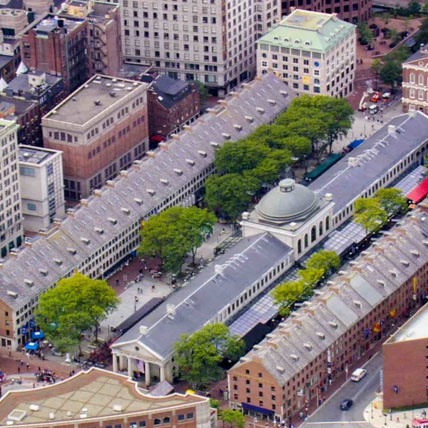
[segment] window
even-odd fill
[[[410,83],[415,83],[415,75],[414,73],[410,73],[409,78]]]
[[[139,421],[139,427],[143,428],[146,427],[146,421]]]
[[[184,414],[180,414],[179,413],[178,418],[179,423],[180,421],[184,421],[185,420],[185,416]]]
[[[187,413],[186,417],[188,418],[186,419],[193,419],[194,416],[192,412],[191,413]]]
[[[155,427],[156,425],[160,425],[161,423],[161,419],[157,418],[156,419],[155,417],[154,422]]]
[[[30,176],[34,177],[35,175],[35,169],[30,167],[21,166],[20,169],[20,174],[24,176]]]
[[[38,210],[36,208],[36,204],[32,203],[27,203],[27,209],[30,211],[34,211]]]
[[[170,424],[171,422],[171,421],[170,417],[164,417],[163,420],[163,424]]]
[[[409,97],[412,99],[416,98],[415,97],[415,89],[411,88],[409,91]]]
[[[420,85],[424,85],[424,79],[422,74],[419,74],[418,79],[418,84]]]

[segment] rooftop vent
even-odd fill
[[[222,136],[226,139],[230,139],[231,137],[231,135],[227,133],[222,133]]]
[[[359,307],[360,309],[362,306],[362,305],[361,301],[355,300],[353,302],[355,306]]]
[[[203,157],[207,157],[207,152],[202,150],[198,150],[198,154]]]
[[[45,269],[39,268],[39,273],[45,276],[49,275],[48,274],[48,271]]]
[[[304,343],[305,350],[306,349],[309,351],[313,350],[312,349],[312,345],[309,343]]]
[[[169,184],[169,181],[167,179],[161,178],[160,181],[162,184],[167,185]]]
[[[219,147],[219,143],[211,141],[210,144],[212,146],[215,148],[218,148]]]
[[[284,373],[285,371],[285,369],[284,368],[280,366],[276,366],[276,370],[281,373]]]
[[[117,219],[115,219],[110,217],[109,216],[108,221],[114,225],[118,224],[117,223]]]
[[[134,203],[135,201],[138,205],[142,205],[143,204],[143,200],[139,198],[134,198]]]
[[[337,328],[338,326],[337,322],[333,321],[329,321],[329,325],[334,328]]]
[[[390,272],[390,273],[393,277],[397,277],[397,272],[393,270],[388,271]]]
[[[98,106],[101,105],[101,101],[99,100],[94,100],[94,105]]]
[[[99,234],[103,234],[104,232],[104,230],[102,228],[96,227],[93,229]]]
[[[269,104],[274,105],[276,105],[276,100],[273,99],[269,99],[267,100]]]
[[[183,174],[183,171],[180,169],[174,168],[173,170],[176,174],[181,175]]]
[[[295,354],[290,354],[290,358],[294,360],[294,361],[298,361],[299,360],[299,356]]]
[[[90,243],[90,239],[89,239],[85,237],[81,237],[81,239],[80,237],[81,241],[87,245]]]
[[[256,108],[257,112],[258,112],[262,114],[265,112],[265,109],[261,107],[258,107]]]
[[[75,255],[77,252],[77,250],[73,248],[67,248],[67,250],[70,254]]]
[[[123,407],[122,406],[121,404],[114,404],[113,407],[113,411],[118,412],[122,412]]]
[[[419,257],[420,255],[419,251],[415,250],[411,250],[410,253],[416,257]]]
[[[402,259],[401,258],[400,263],[407,267],[409,266],[409,261]]]
[[[148,327],[144,325],[140,325],[139,328],[139,333],[142,335],[146,335],[148,332]]]
[[[316,332],[316,334],[319,338],[324,340],[325,338],[325,334],[322,332]]]
[[[249,123],[250,121],[250,123],[254,121],[254,118],[251,116],[246,115],[245,118]]]
[[[238,124],[235,124],[233,125],[236,130],[241,131],[242,131],[243,127],[242,126]]]
[[[377,283],[380,285],[385,286],[385,281],[383,280],[379,280],[378,278]]]
[[[156,195],[155,194],[155,190],[151,189],[146,189],[147,193],[148,193],[152,196]]]
[[[55,258],[54,261],[57,265],[62,265],[62,263],[63,263],[61,259],[59,259]]]
[[[18,296],[18,293],[14,291],[10,290],[7,290],[7,294],[12,297],[15,298],[19,297]]]
[[[121,212],[122,212],[127,215],[131,214],[130,213],[130,209],[123,207],[121,207]]]
[[[29,286],[32,287],[34,285],[34,281],[29,279],[24,279],[24,283]]]
[[[195,161],[190,159],[186,159],[186,162],[192,166],[196,165],[195,164]]]

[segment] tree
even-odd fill
[[[235,428],[243,428],[245,425],[245,418],[244,414],[240,411],[236,410],[226,409],[219,412],[219,419],[223,421],[223,426],[226,422],[230,427]]]
[[[183,334],[180,340],[175,344],[174,348],[176,356],[175,360],[179,368],[181,379],[189,382],[192,386],[197,387],[205,386],[210,382],[215,381],[221,378],[223,371],[220,365],[223,359],[237,360],[243,353],[245,348],[244,342],[235,336],[231,336],[228,327],[220,323],[206,325],[200,330],[191,335]]]
[[[324,269],[314,268],[306,268],[306,269],[298,271],[298,275],[300,279],[304,282],[306,287],[305,291],[311,293],[311,289],[323,276],[325,272]]]
[[[138,251],[140,256],[159,256],[162,260],[165,270],[171,272],[179,272],[183,263],[188,253],[192,254],[194,260],[197,248],[201,245],[204,240],[205,235],[210,231],[216,220],[215,216],[211,212],[194,207],[185,208],[176,206],[168,209],[157,215],[151,217],[144,225],[141,231],[141,243]]]
[[[402,45],[395,49],[386,56],[386,61],[397,61],[401,63],[402,62],[406,60],[411,54],[411,49],[406,46]]]
[[[384,64],[380,71],[380,77],[382,81],[386,84],[391,86],[391,90],[393,90],[395,85],[401,83],[402,75],[402,67],[399,61],[392,60],[387,60]]]
[[[396,44],[401,40],[401,38],[400,33],[394,28],[390,30],[390,37],[393,43]]]
[[[291,282],[285,282],[277,286],[272,290],[271,294],[274,300],[275,304],[279,305],[279,310],[280,314],[284,316],[289,315],[293,306],[304,294],[307,288],[307,287],[303,280],[298,280]]]
[[[260,181],[253,177],[247,175],[243,176],[239,174],[226,174],[222,176],[211,175],[206,181],[205,184],[206,195],[205,193],[205,201],[210,209],[216,212],[221,216],[234,222],[242,212],[246,210],[253,196],[260,186]]]
[[[282,139],[288,135],[287,128],[281,125],[273,124],[274,125],[267,124],[260,126],[253,132],[249,138],[260,142],[266,145],[271,148],[275,149],[279,149],[283,148]]]
[[[428,154],[426,154],[424,158],[425,171],[425,175],[428,176]]]
[[[373,34],[366,22],[360,22],[357,26],[357,31],[359,35],[360,40],[360,44],[363,45],[371,44],[373,39]]]
[[[283,147],[287,149],[296,157],[300,160],[302,160],[306,157],[310,155],[312,151],[312,147],[310,139],[304,136],[295,135],[291,137],[287,137],[281,140]]]
[[[208,91],[207,87],[200,81],[198,80],[193,81],[193,82],[199,91],[200,95],[200,101],[201,105],[203,105],[208,97],[209,94]]]
[[[422,22],[420,26],[419,30],[415,36],[414,37],[416,44],[416,45],[421,46],[419,45],[428,43],[428,18],[425,18]]]
[[[243,173],[244,171],[256,168],[271,151],[270,148],[261,142],[253,139],[246,139],[233,142],[227,142],[215,152],[215,166],[219,174],[236,173]]]
[[[399,212],[406,212],[408,208],[407,199],[402,196],[402,191],[398,189],[394,188],[382,188],[377,191],[375,195],[375,199],[379,202],[381,207],[385,210],[389,217]]]
[[[316,253],[312,255],[306,264],[306,268],[313,269],[319,269],[323,271],[323,273],[331,274],[331,273],[336,271],[340,266],[340,258],[335,251],[321,250]]]
[[[412,0],[408,5],[409,14],[412,15],[418,15],[421,9],[421,4],[416,0]]]
[[[355,201],[355,208],[354,221],[362,225],[367,233],[374,232],[378,230],[386,223],[387,219],[387,215],[386,211],[382,208],[381,204],[376,199],[372,198],[360,198]]]
[[[423,7],[422,10],[424,13],[428,13],[428,2],[426,2]]]
[[[116,308],[119,301],[115,294],[106,281],[102,280],[94,280],[77,272],[71,277],[61,279],[55,288],[49,290],[41,295],[36,313],[37,323],[44,332],[46,336],[58,349],[65,350],[80,343],[82,333],[95,326],[96,341],[100,321]]]
[[[373,60],[373,61],[370,68],[375,74],[376,90],[378,86],[378,80],[380,72],[383,66],[383,64],[381,60],[377,58]]]

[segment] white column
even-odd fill
[[[150,364],[149,362],[145,362],[145,380],[146,386],[149,386],[150,384]]]
[[[124,364],[124,357],[121,353],[119,356],[119,371],[121,371],[125,369]]]
[[[132,362],[132,358],[128,357],[128,375],[131,379],[133,377]]]
[[[113,353],[112,355],[113,361],[113,372],[117,373],[118,371],[118,366],[117,362],[118,358],[116,354]]]
[[[160,380],[161,382],[165,380],[165,367],[166,366],[162,365],[160,367]]]

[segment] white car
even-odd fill
[[[353,372],[351,376],[351,380],[355,382],[359,382],[367,373],[367,370],[366,370],[362,368],[358,368]]]

